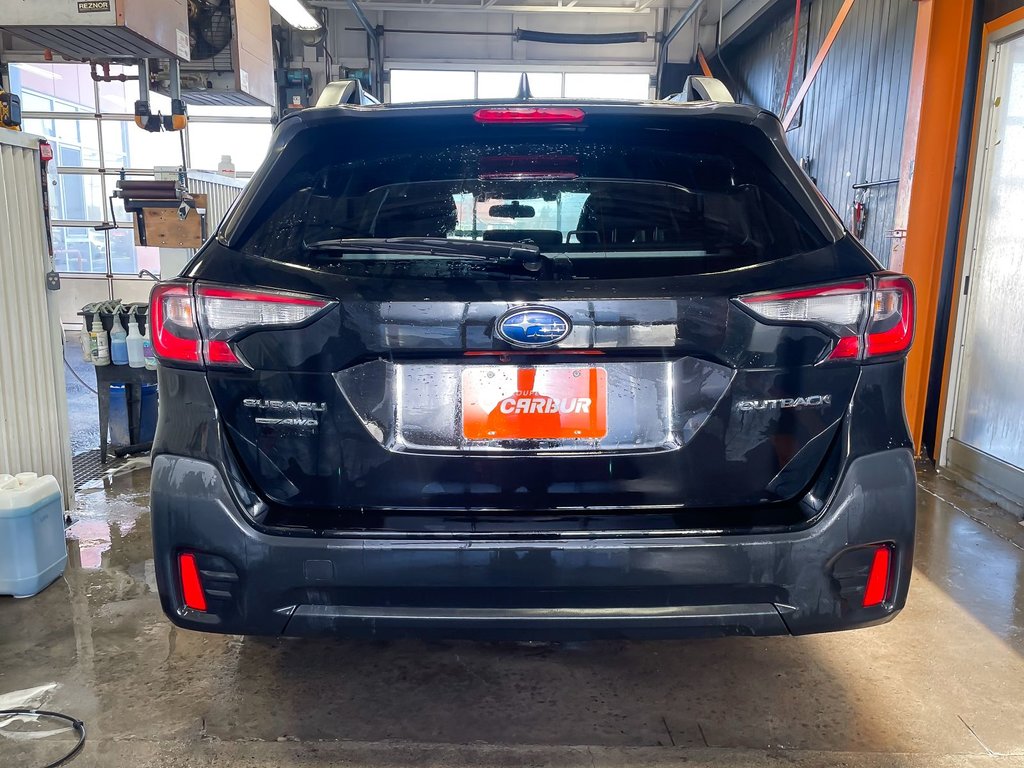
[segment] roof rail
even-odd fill
[[[316,103],[316,107],[333,106],[344,104],[369,105],[380,103],[377,99],[364,90],[359,80],[354,79],[334,80],[327,84]]]
[[[686,79],[682,92],[665,97],[662,101],[677,103],[684,103],[704,101],[723,103],[735,103],[735,99],[725,85],[719,79],[702,76],[690,76]]]

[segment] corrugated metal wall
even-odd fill
[[[0,317],[0,473],[32,472],[55,475],[62,488],[66,505],[74,498],[66,395],[64,387],[62,338],[54,295],[45,289],[45,276],[50,267],[46,241],[37,138],[0,129]]]
[[[795,157],[809,159],[809,173],[849,227],[856,183],[896,179],[899,175],[917,9],[916,0],[865,0],[855,3],[805,101],[801,114],[786,138]],[[790,55],[795,2],[789,0],[747,41],[725,48],[723,58],[734,78],[738,98],[777,112],[780,107]],[[897,191],[896,183],[862,192],[868,215],[863,242],[885,265],[889,257]],[[799,89],[805,69],[819,49],[842,4],[842,0],[805,0],[798,61],[793,94]]]
[[[207,206],[207,234],[211,237],[227,211],[244,188],[245,182],[240,180],[204,172],[190,171],[189,176],[189,191],[194,194],[204,194],[208,195]]]

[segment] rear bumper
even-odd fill
[[[759,536],[624,535],[494,538],[409,536],[324,538],[267,534],[252,526],[231,495],[219,470],[211,463],[169,455],[157,456],[153,465],[152,518],[158,586],[164,611],[175,624],[189,629],[236,634],[342,634],[493,637],[515,639],[551,639],[620,636],[756,635],[803,634],[868,626],[889,620],[904,606],[911,573],[915,516],[915,473],[911,451],[903,449],[863,456],[849,463],[838,489],[817,524],[803,530]],[[860,608],[870,551],[880,543],[891,546],[893,557],[888,597],[881,606]],[[209,606],[205,614],[183,606],[176,562],[182,551],[197,552]]]

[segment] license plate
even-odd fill
[[[607,377],[605,369],[597,367],[548,366],[526,367],[499,366],[475,366],[462,371],[462,388],[463,436],[469,440],[555,439],[595,439],[604,437],[607,432]]]

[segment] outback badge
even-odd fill
[[[763,410],[818,408],[832,405],[832,395],[811,395],[804,397],[762,400],[748,400],[738,402],[736,407],[740,412]]]

